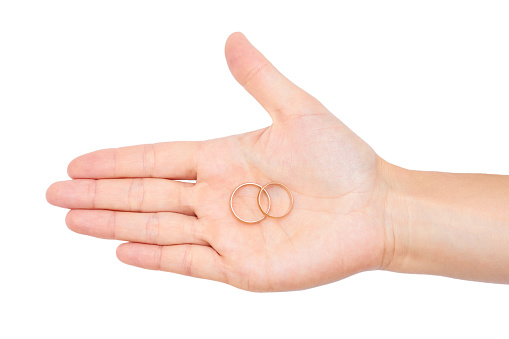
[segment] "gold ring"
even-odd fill
[[[242,222],[251,224],[256,223],[264,219],[267,214],[270,210],[270,203],[271,205],[270,197],[267,191],[264,190],[261,185],[259,185],[255,183],[246,183],[239,185],[232,193],[230,199],[230,204],[231,210],[235,217]],[[234,195],[238,189],[244,186],[249,186],[247,185],[252,185],[260,188],[260,192],[258,194],[258,204],[264,215],[260,219],[253,221],[248,221],[241,218],[235,213],[233,206],[233,199]],[[268,207],[267,212],[263,211],[263,209],[261,206],[261,192],[264,191],[268,199]]]
[[[292,210],[294,201],[293,196],[289,188],[283,184],[278,182],[271,182],[267,184],[260,188],[260,192],[258,194],[258,204],[259,208],[265,216],[267,216],[273,218],[281,218],[285,216]],[[287,192],[290,198],[290,205],[287,211],[283,215],[279,216],[273,216],[268,214],[270,210],[270,199],[269,202],[269,209],[265,212],[262,207],[261,204],[261,192],[264,191],[266,192],[267,196],[269,196],[267,191],[264,189],[271,185],[276,185],[281,187],[285,189]]]

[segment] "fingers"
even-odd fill
[[[201,222],[195,217],[170,212],[148,213],[139,213],[123,212],[103,210],[70,210],[66,217],[66,224],[72,230],[78,233],[105,239],[112,239],[142,243],[162,245],[170,245],[187,243],[191,243],[203,245],[209,245],[205,240]]]
[[[117,256],[119,260],[127,264],[147,269],[165,271],[190,276],[223,282],[227,282],[221,259],[215,250],[207,246],[185,244],[169,246],[164,246],[130,243],[126,243],[119,246],[117,250]]]
[[[180,213],[194,216],[194,209],[192,188],[194,184],[163,179],[147,178],[137,178],[133,179],[103,179],[99,180],[87,179],[79,179],[57,182],[48,187],[47,199],[51,204],[61,207],[73,209],[101,209],[140,212],[155,212],[164,211]]]
[[[317,105],[321,105],[317,100],[294,84],[284,76],[248,41],[242,33],[237,32],[230,35],[226,43],[225,50],[226,59],[231,72],[235,78],[267,111],[275,123],[283,120],[289,117],[308,114],[312,107]]]
[[[113,149],[106,149],[97,151],[83,155],[71,161],[68,167],[68,173],[71,178],[110,178],[133,177],[152,177],[187,180],[195,180],[197,167],[196,158],[197,152],[200,146],[200,142],[169,142],[167,143],[162,143],[132,146]]]

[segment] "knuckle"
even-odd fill
[[[144,175],[148,177],[153,177],[154,175],[155,163],[155,148],[154,144],[147,144],[143,146],[142,157],[142,161],[143,171]]]
[[[118,159],[118,148],[114,148],[113,155],[113,176],[116,177],[117,177]]]
[[[162,270],[163,251],[163,246],[157,246],[156,250],[154,252],[154,259],[153,257],[155,269],[160,271],[161,270]]]
[[[128,207],[130,211],[142,211],[143,207],[144,194],[145,188],[145,183],[144,178],[135,178],[130,180],[131,182],[128,193]]]
[[[261,64],[259,64],[251,68],[246,74],[244,78],[241,83],[242,86],[245,87],[259,74],[265,70],[266,68],[270,66],[270,62],[266,61]]]
[[[160,218],[159,213],[152,213],[148,218],[145,227],[145,238],[147,242],[147,243],[160,244]]]
[[[187,275],[188,276],[192,276],[192,266],[193,258],[192,247],[190,244],[186,244],[188,245],[185,245],[185,250],[182,259],[182,264],[183,274]]]
[[[117,212],[113,210],[108,221],[107,229],[108,229],[110,233],[109,235],[111,239],[116,239],[117,231],[117,221],[116,223]]]
[[[94,180],[90,180],[88,188],[88,192],[89,200],[91,203],[91,207],[92,209],[96,209],[97,201],[96,203],[97,197],[97,184],[98,186],[97,180],[93,179]]]

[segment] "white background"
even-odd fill
[[[224,59],[224,43],[231,32],[242,31],[285,75],[316,97],[388,161],[410,169],[509,174],[508,146],[509,82],[509,4],[505,1],[222,1],[39,1],[5,0],[0,2],[1,225],[0,338],[306,338],[509,337],[509,287],[437,277],[378,272],[363,273],[332,284],[304,291],[266,294],[245,292],[223,284],[131,267],[120,263],[115,256],[116,241],[100,240],[72,233],[64,224],[65,210],[48,205],[44,192],[52,182],[67,179],[66,166],[74,157],[96,149],[173,140],[202,140],[258,129],[271,123],[268,114],[232,79]]]

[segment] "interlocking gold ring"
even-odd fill
[[[270,197],[267,191],[264,190],[261,185],[259,185],[255,183],[246,183],[239,185],[232,193],[230,199],[230,204],[231,210],[235,217],[242,222],[251,224],[256,223],[264,219],[267,214],[270,210],[270,203],[271,205]],[[260,192],[258,194],[258,204],[263,213],[263,215],[260,219],[253,221],[248,221],[241,218],[235,213],[233,206],[233,199],[234,195],[238,189],[244,186],[249,186],[247,185],[252,185],[260,188]],[[261,206],[261,192],[264,191],[268,199],[268,207],[267,212],[263,211],[263,209]]]
[[[258,194],[258,204],[259,208],[265,216],[267,216],[273,218],[281,218],[287,215],[292,210],[294,201],[293,196],[289,188],[283,184],[278,182],[271,182],[267,184],[260,188],[260,192]],[[283,215],[279,216],[273,216],[268,214],[270,210],[270,208],[266,211],[264,211],[261,205],[261,193],[262,191],[266,192],[267,196],[269,196],[267,191],[264,189],[271,185],[276,185],[281,187],[284,188],[287,192],[290,198],[290,205],[288,209]]]

